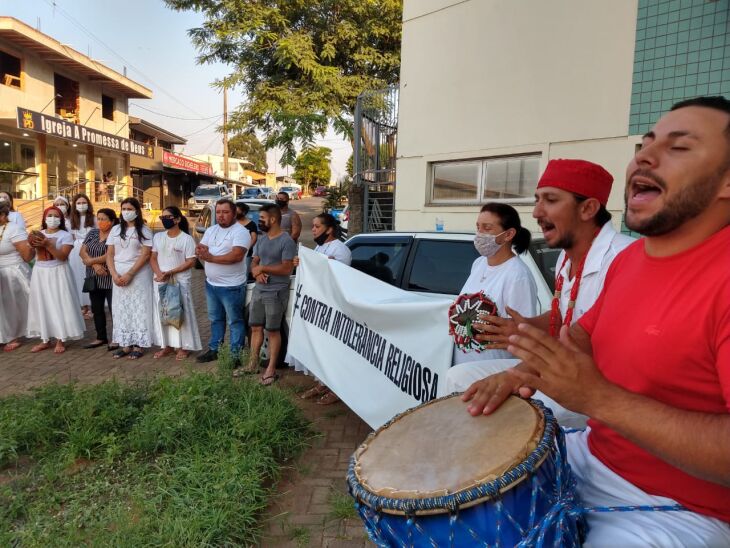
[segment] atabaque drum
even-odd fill
[[[539,402],[512,396],[492,415],[471,417],[458,394],[435,400],[401,414],[369,436],[353,455],[348,472],[348,486],[370,538],[381,546],[578,546],[585,534],[585,521],[575,509],[575,482],[567,462],[563,435],[550,411]]]

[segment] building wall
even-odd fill
[[[602,163],[617,179],[608,208],[621,211],[624,170],[637,140],[628,133],[638,0],[607,1],[557,0],[550,2],[516,2],[512,0],[427,1],[406,0],[404,8],[396,197],[396,230],[433,229],[436,216],[445,220],[446,230],[472,230],[478,205],[427,205],[429,162],[531,153],[541,153],[541,172],[551,157],[578,157]],[[516,205],[529,229],[538,230],[530,216],[532,204]]]
[[[52,115],[55,111],[54,102],[54,72],[79,82],[80,107],[79,118],[81,124],[109,133],[122,135],[126,137],[127,133],[124,127],[128,121],[128,102],[126,98],[108,90],[104,90],[102,85],[92,82],[64,69],[53,67],[36,56],[18,50],[8,43],[0,40],[0,49],[21,58],[23,75],[22,90],[0,84],[0,118],[16,118],[18,106]],[[101,104],[101,93],[115,98],[114,121],[107,120],[102,117]]]
[[[722,0],[712,2],[705,0],[639,0],[637,16],[636,47],[634,59],[630,122],[630,134],[642,134],[647,132],[660,116],[679,100],[700,95],[721,95],[730,96],[730,1]]]

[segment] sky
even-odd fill
[[[222,135],[215,131],[222,121],[223,103],[222,94],[210,84],[226,75],[229,69],[223,64],[200,65],[196,62],[197,52],[188,37],[187,30],[202,25],[203,15],[193,12],[178,12],[167,8],[161,0],[0,0],[0,14],[15,17],[59,41],[121,73],[126,68],[128,77],[153,90],[153,100],[138,99],[130,100],[130,113],[188,139],[188,144],[177,150],[185,154],[222,154]],[[351,152],[350,144],[330,131],[317,143],[332,149],[332,181],[345,174],[346,162]],[[283,175],[288,171],[277,163],[281,152],[272,149],[267,155],[269,169]],[[229,112],[245,99],[239,90],[229,90],[228,100]]]

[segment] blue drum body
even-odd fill
[[[575,481],[567,462],[563,434],[549,409],[544,408],[539,401],[530,402],[543,413],[545,427],[537,447],[523,460],[496,479],[447,496],[415,499],[391,498],[370,493],[359,481],[356,472],[356,455],[351,460],[347,479],[350,492],[356,501],[356,507],[373,542],[380,546],[553,546],[565,547],[579,546],[586,532],[585,520],[575,509]]]

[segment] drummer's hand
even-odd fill
[[[506,349],[509,343],[508,337],[517,334],[517,324],[526,322],[525,318],[516,311],[506,306],[506,311],[512,318],[503,318],[498,316],[488,315],[480,317],[481,321],[473,324],[473,328],[477,333],[474,337],[477,341],[487,345],[489,349]]]
[[[462,394],[462,401],[471,402],[467,409],[473,417],[482,414],[487,415],[498,409],[510,395],[519,395],[523,397],[531,397],[535,391],[524,385],[519,379],[505,371],[503,371],[475,382]],[[518,364],[516,368],[527,367],[522,364]]]
[[[559,340],[554,339],[542,330],[526,324],[519,324],[518,334],[510,336],[510,345],[506,349],[521,360],[529,367],[509,369],[508,373],[520,384],[529,386],[544,393],[569,410],[591,416],[595,415],[593,410],[602,405],[618,388],[603,376],[590,355],[582,351],[571,338],[567,326],[561,328]]]

